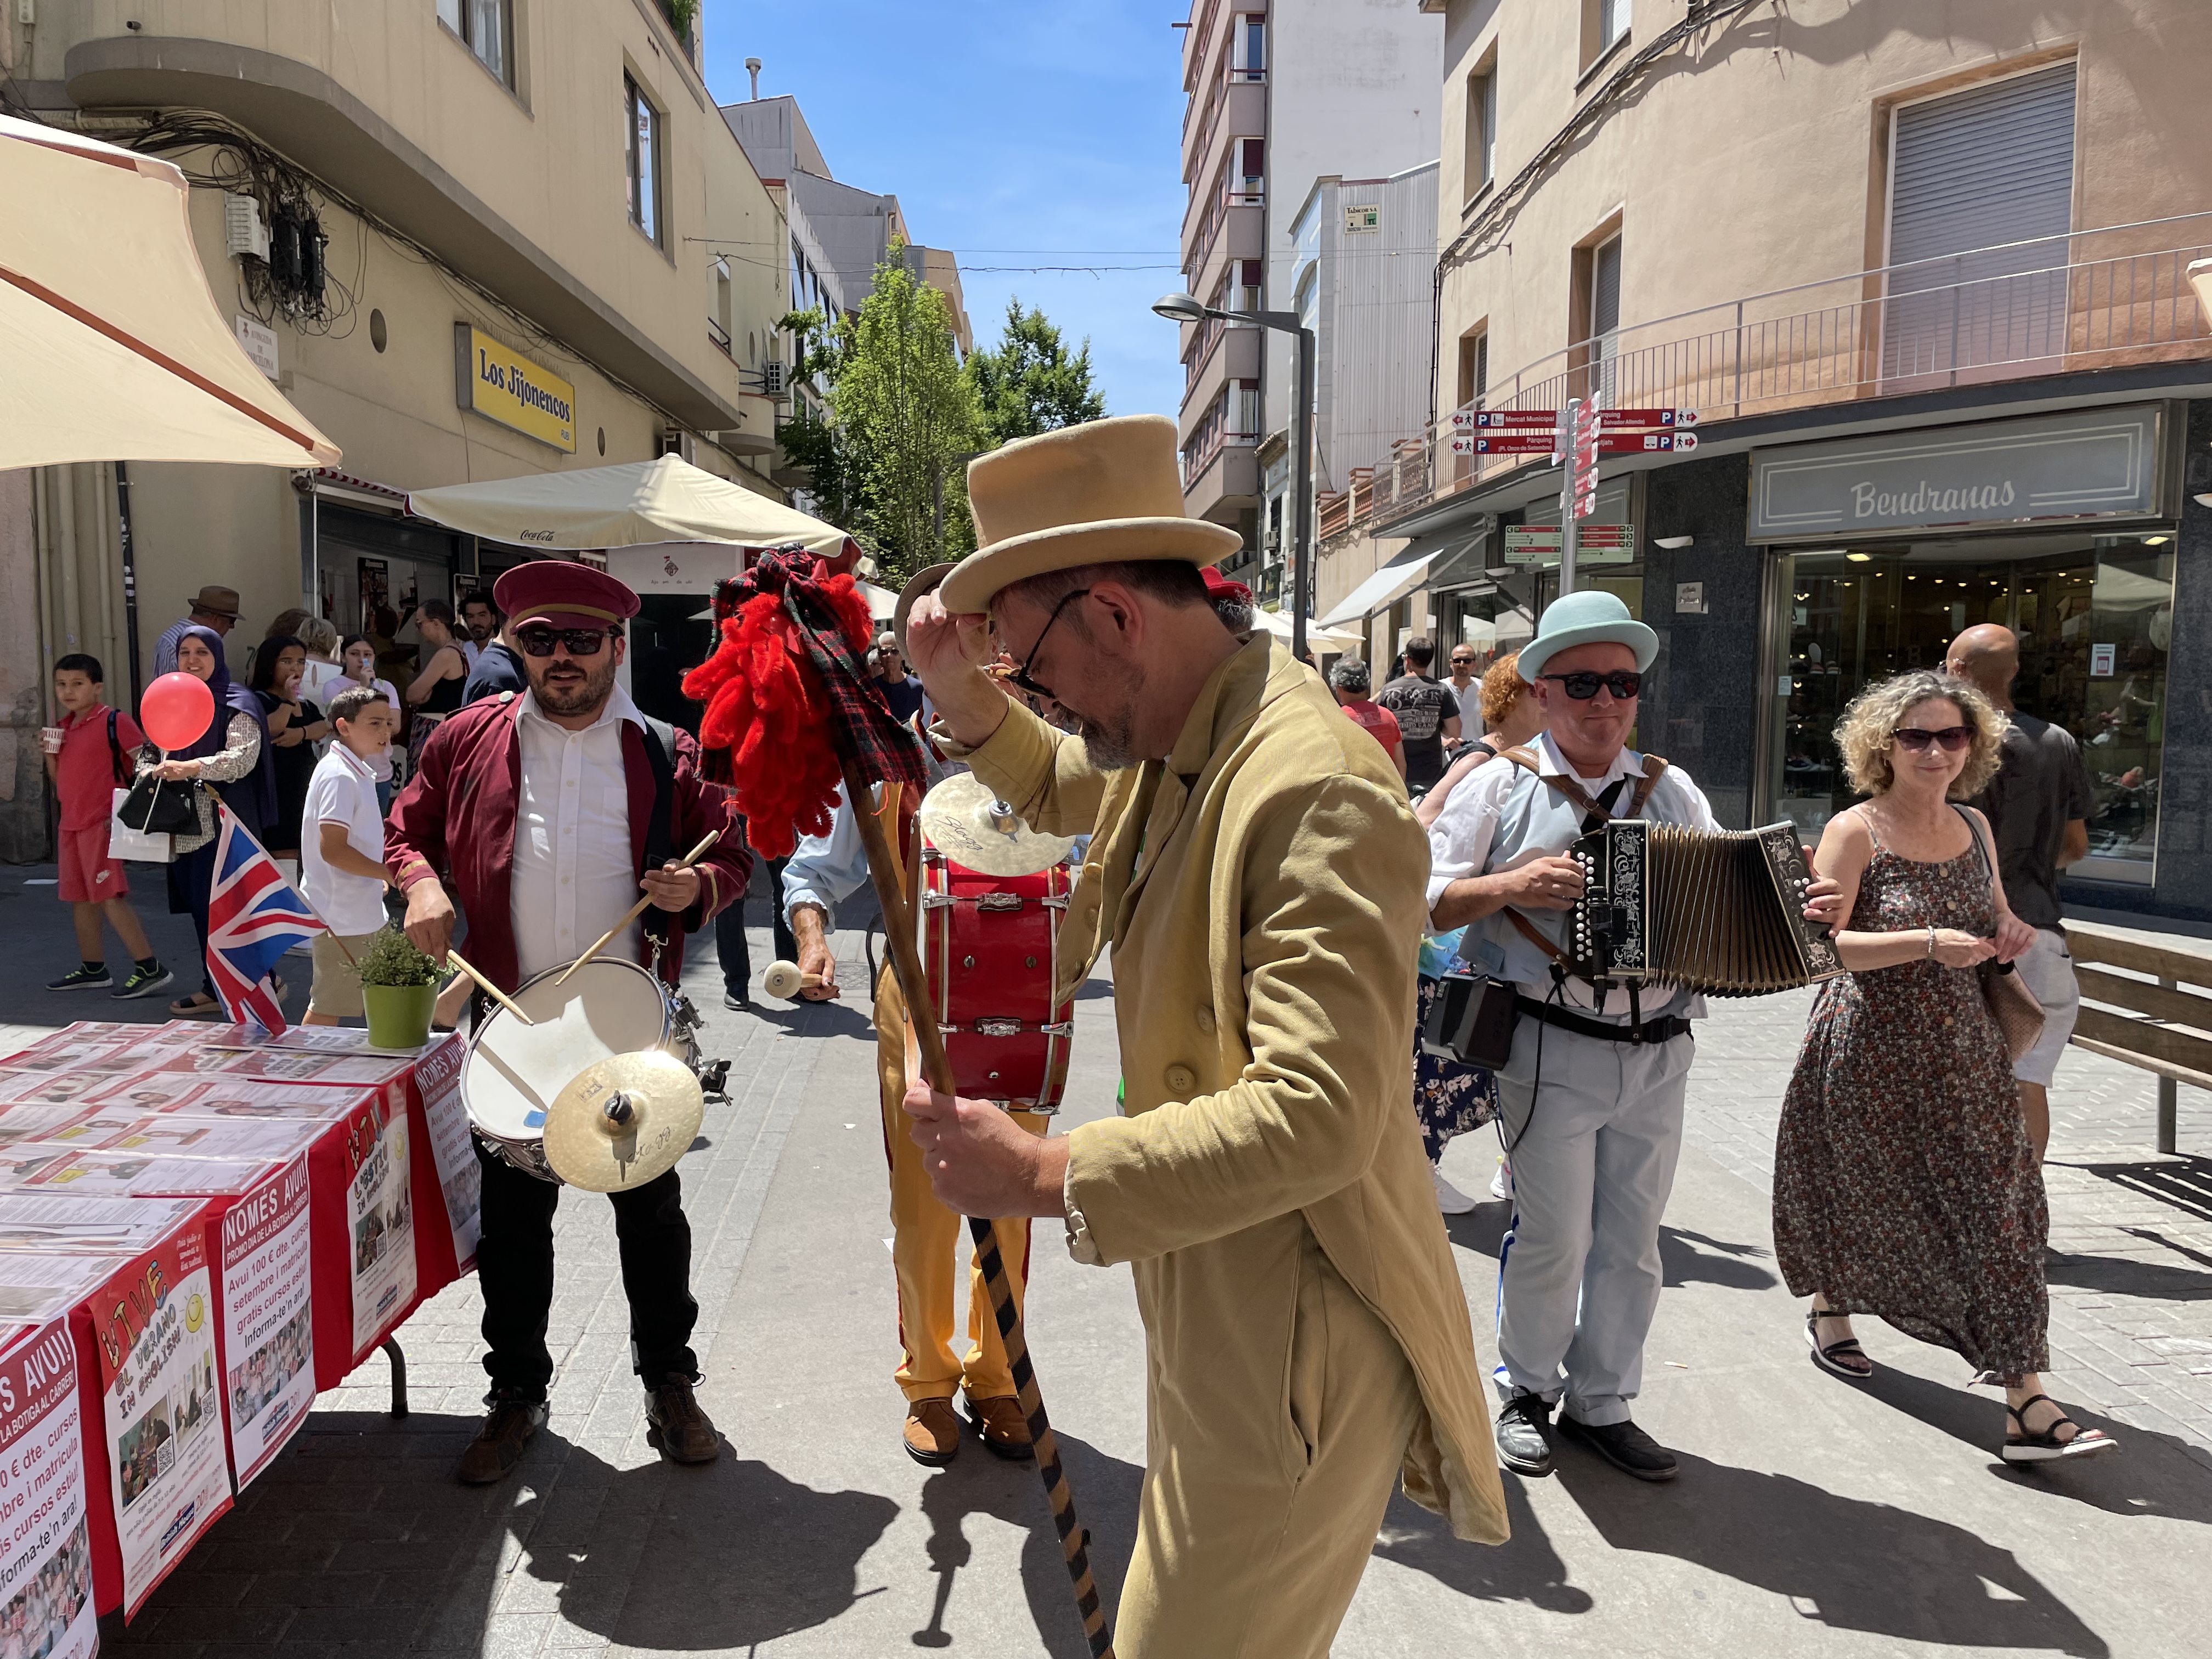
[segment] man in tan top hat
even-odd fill
[[[1507,1530],[1466,1304],[1409,1113],[1415,956],[1428,860],[1402,787],[1379,748],[1340,714],[1318,678],[1263,633],[1241,641],[1221,626],[1198,571],[1238,545],[1234,532],[1183,516],[1172,422],[1144,416],[1097,422],[1014,443],[973,462],[968,477],[980,547],[909,619],[910,656],[959,750],[1032,827],[1057,835],[1096,831],[1060,938],[1059,985],[1072,989],[1110,942],[1126,1094],[1123,1114],[1040,1141],[989,1104],[911,1090],[906,1104],[939,1196],[966,1214],[1060,1217],[1079,1261],[1133,1265],[1149,1352],[1148,1466],[1117,1637],[1123,1658],[1324,1656],[1357,1586],[1395,1480],[1466,1539],[1499,1542]],[[979,665],[1000,647],[1017,663],[1016,686],[1060,703],[1066,733],[1006,698]]]

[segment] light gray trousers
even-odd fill
[[[1540,1024],[1525,1013],[1516,1030],[1510,1064],[1497,1074],[1514,1190],[1515,1215],[1501,1255],[1498,1379],[1503,1390],[1565,1401],[1569,1415],[1594,1426],[1625,1421],[1640,1386],[1644,1346],[1663,1281],[1657,1235],[1676,1169],[1693,1040],[1686,1035],[1656,1046],[1610,1042]]]

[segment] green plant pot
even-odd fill
[[[409,1049],[421,1047],[428,1039],[438,991],[436,985],[410,986],[367,986],[362,987],[369,1042],[373,1047],[388,1049]]]

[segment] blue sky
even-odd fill
[[[863,189],[896,194],[917,241],[957,251],[977,343],[997,339],[1010,294],[1042,309],[1075,343],[1089,336],[1096,375],[1111,413],[1175,412],[1182,386],[1175,326],[1151,314],[1150,301],[1182,286],[1175,257],[1184,197],[1180,180],[1182,31],[1169,27],[1188,15],[1181,0],[706,0],[706,80],[720,102],[747,97],[746,57],[763,59],[763,96],[795,95],[835,176]],[[1118,274],[990,269],[1054,264],[1124,266]]]

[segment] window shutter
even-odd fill
[[[1902,376],[2037,357],[2063,349],[2065,277],[2062,271],[2029,275],[2067,264],[2066,234],[2070,230],[2075,70],[2070,62],[1899,109],[1894,118],[1889,251],[1888,293],[1898,297],[1885,309],[1884,374]]]

